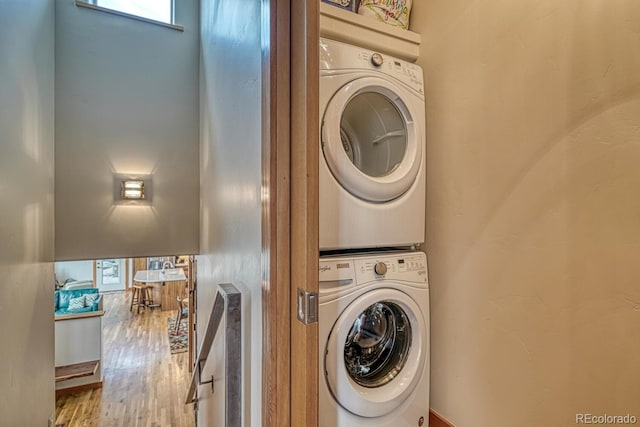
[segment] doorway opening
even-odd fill
[[[162,257],[148,257],[55,262],[55,302],[56,425],[108,424],[108,420],[116,419],[133,422],[141,417],[160,425],[194,425],[193,407],[184,403],[195,359],[196,328],[195,273],[196,266],[195,255],[181,255]]]

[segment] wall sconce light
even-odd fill
[[[123,199],[134,200],[140,200],[145,198],[144,185],[144,181],[136,180],[123,180],[121,184],[121,196]]]
[[[151,204],[152,194],[152,183],[150,174],[142,176],[140,175],[121,175],[119,174],[114,176],[114,204],[137,205],[147,205]]]

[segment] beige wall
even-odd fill
[[[199,198],[198,137],[199,132],[198,107],[198,0],[183,0],[176,2],[176,22],[184,26],[184,32],[75,6],[75,0],[56,0],[56,105],[55,135],[56,256],[56,260],[73,260],[198,253],[198,220]],[[144,206],[119,205],[114,203],[114,177],[118,175],[152,175],[152,203]]]
[[[459,427],[530,427],[575,425],[576,412],[640,415],[640,20],[640,2],[633,0],[606,1],[586,0],[499,1],[431,0],[414,2],[412,28],[423,35],[420,63],[425,67],[427,106],[427,249],[430,263],[432,346],[431,406]]]
[[[0,426],[45,426],[54,409],[53,243],[54,235],[53,177],[54,121],[54,0],[2,0],[0,4],[0,278]]]
[[[261,270],[262,262],[261,239],[262,185],[261,162],[261,78],[261,0],[234,1],[218,0],[201,0],[201,36],[200,101],[201,144],[200,148],[201,192],[200,245],[202,254],[197,257],[198,327],[199,347],[212,309],[218,283],[232,283],[241,289],[243,302],[242,319],[243,346],[242,355],[243,377],[242,404],[244,412],[242,426],[261,426],[262,301],[261,296]],[[213,374],[216,379],[216,393],[212,395],[208,386],[200,387],[199,396],[198,426],[224,427],[224,345],[222,324],[203,373],[203,379]]]

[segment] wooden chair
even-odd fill
[[[184,318],[188,318],[189,308],[188,299],[183,299],[179,296],[177,296],[178,310],[176,315],[176,319],[174,328],[174,332],[177,332],[179,329],[180,321]]]

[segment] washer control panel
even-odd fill
[[[412,253],[408,254],[391,256],[383,254],[375,258],[354,259],[356,278],[356,283],[361,284],[384,279],[389,280],[398,280],[419,283],[427,283],[427,267],[426,256],[422,253]]]
[[[374,66],[379,67],[384,63],[384,59],[382,55],[379,53],[376,52],[371,55],[371,62]]]
[[[374,267],[374,272],[377,274],[375,275],[384,276],[387,272],[387,264],[384,262],[378,262]]]
[[[366,255],[325,258],[320,258],[319,269],[319,278],[321,287],[325,284],[355,286],[359,286],[379,281],[396,281],[411,282],[423,286],[428,285],[427,265],[426,254],[419,252],[407,252],[409,253],[387,254],[383,253]]]

